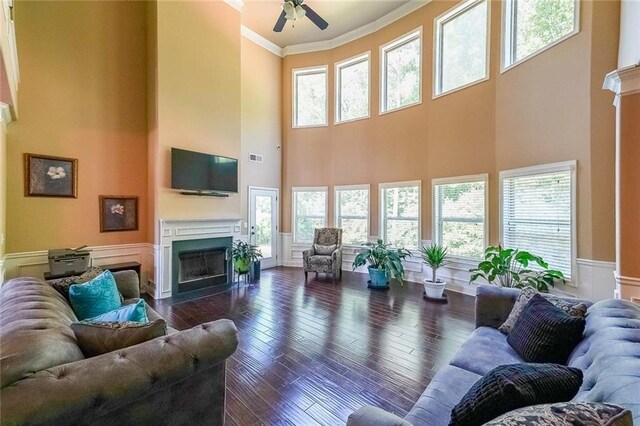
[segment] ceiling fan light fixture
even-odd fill
[[[301,5],[297,5],[295,8],[295,11],[298,18],[301,18],[305,16],[306,15],[306,11]]]
[[[296,8],[293,2],[291,1],[287,1],[282,4],[282,8],[286,15],[286,19],[289,20],[295,20],[296,18]]]

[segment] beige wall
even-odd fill
[[[146,80],[146,47],[144,23],[145,2],[72,2],[25,1],[16,3],[18,49],[21,72],[20,96],[21,118],[9,126],[7,137],[7,252],[20,252],[85,244],[100,245],[145,242],[147,229]],[[78,199],[24,197],[23,154],[27,152],[77,158],[79,162]],[[99,233],[98,195],[134,195],[140,197],[139,231]]]
[[[623,68],[629,66],[640,64],[640,0],[622,0],[621,5],[620,43],[619,48],[618,68]]]
[[[281,178],[281,145],[282,141],[281,130],[281,69],[282,63],[281,58],[243,37],[241,41],[241,158],[240,162],[241,214],[243,219],[242,234],[248,233],[245,227],[248,216],[247,208],[248,202],[247,187],[252,186],[261,187],[280,188]],[[248,162],[249,153],[262,154],[264,159],[263,163]]]
[[[614,225],[612,212],[604,211],[606,205],[613,206],[614,147],[614,114],[610,97],[593,93],[596,78],[600,86],[605,72],[615,67],[616,41],[608,32],[617,33],[619,2],[600,2],[594,9],[593,2],[582,2],[581,33],[502,74],[499,67],[501,2],[492,1],[491,13],[490,80],[437,99],[431,99],[432,85],[433,19],[456,3],[448,1],[435,1],[375,33],[329,51],[287,56],[283,62],[283,183],[282,230],[289,233],[291,227],[290,191],[292,186],[333,185],[371,183],[371,235],[378,234],[378,183],[422,179],[422,238],[431,239],[431,182],[433,178],[490,172],[490,241],[498,243],[498,171],[521,167],[567,160],[578,160],[578,257],[614,260]],[[423,102],[418,106],[379,116],[379,46],[421,25],[423,29]],[[334,103],[333,66],[336,61],[371,50],[371,119],[334,126]],[[329,64],[329,127],[310,129],[291,129],[291,68]],[[333,212],[333,194],[330,190],[329,212]],[[598,166],[592,167],[592,158],[597,158]]]
[[[2,262],[5,254],[6,232],[6,204],[7,206],[6,192],[7,188],[6,183],[7,174],[6,173],[7,169],[6,154],[6,126],[0,119],[0,262]],[[0,275],[0,281],[2,278]]]

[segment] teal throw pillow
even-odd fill
[[[82,320],[106,313],[120,307],[121,301],[115,280],[110,271],[106,270],[90,281],[82,284],[74,284],[69,287],[69,298],[71,305],[79,320]]]
[[[146,311],[146,304],[141,298],[137,303],[126,305],[98,316],[87,319],[86,321],[95,323],[100,322],[132,322],[147,323],[149,322]]]

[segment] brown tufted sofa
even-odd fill
[[[85,359],[77,344],[70,326],[77,318],[65,298],[43,281],[32,278],[18,278],[6,282],[0,289],[0,424],[5,425],[188,425],[222,425],[224,420],[225,382],[225,361],[237,348],[237,330],[231,320],[219,320],[181,331],[140,344],[91,358]],[[129,303],[139,298],[137,275],[130,271],[114,273],[120,291]],[[160,318],[156,312],[148,308],[149,319]]]

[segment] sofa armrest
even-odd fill
[[[498,328],[508,317],[520,292],[520,289],[499,287],[494,285],[486,284],[481,284],[477,289],[475,305],[475,324],[476,328],[483,326]]]
[[[125,270],[113,273],[119,292],[123,295],[124,299],[140,299],[140,290],[139,279],[138,275],[135,271],[131,270]]]
[[[235,352],[238,343],[236,326],[229,320],[218,320],[170,335],[158,338],[133,346],[94,357],[40,371],[1,390],[2,400],[2,422],[9,424],[71,424],[84,416],[85,420],[94,416],[104,416],[130,404],[145,400],[155,394],[180,383],[206,375],[208,370],[222,363]]]
[[[353,413],[348,417],[347,426],[412,426],[410,423],[396,415],[376,407],[368,405],[362,407]]]

